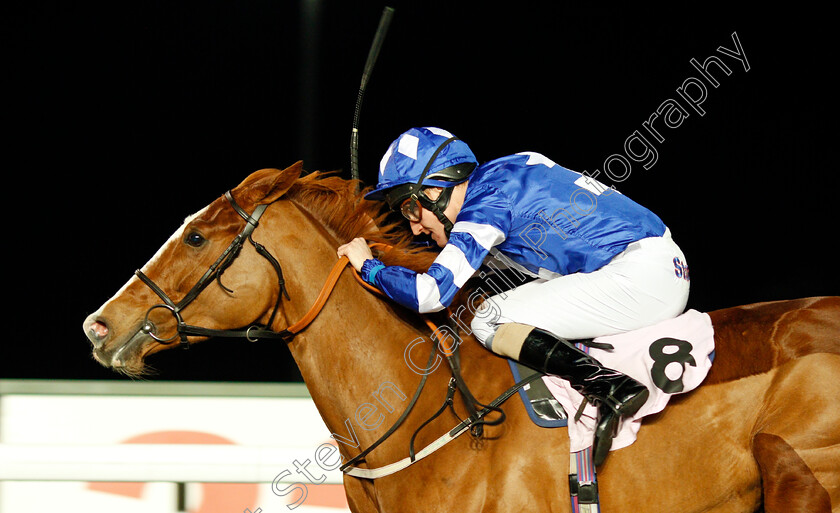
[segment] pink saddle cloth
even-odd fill
[[[611,350],[580,346],[604,366],[621,372],[643,383],[651,393],[649,399],[633,417],[625,418],[620,422],[617,436],[613,439],[612,450],[627,447],[634,442],[645,416],[663,411],[672,395],[691,391],[701,384],[711,367],[714,356],[714,332],[710,317],[706,314],[693,310],[689,310],[682,315],[651,326],[625,333],[596,338],[594,342],[610,344],[615,348]],[[598,412],[594,406],[587,404],[577,422],[573,419],[584,397],[572,388],[567,381],[555,376],[547,375],[543,379],[547,387],[568,413],[568,429],[572,452],[580,451],[592,445]]]

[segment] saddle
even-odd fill
[[[374,479],[398,472],[434,452],[467,431],[477,438],[483,436],[483,426],[501,424],[505,419],[505,412],[499,407],[513,395],[519,395],[529,416],[536,425],[548,428],[568,426],[570,439],[570,462],[569,485],[572,511],[576,513],[597,513],[599,509],[597,478],[591,456],[592,434],[598,414],[597,410],[560,378],[543,374],[513,361],[508,361],[515,384],[486,405],[477,401],[461,375],[460,354],[457,343],[451,351],[443,353],[452,373],[442,406],[414,432],[409,442],[409,457],[381,468],[366,469],[355,466],[366,461],[365,456],[393,433],[408,415],[422,392],[427,375],[423,376],[413,397],[400,417],[380,439],[341,466],[343,473],[359,478]],[[645,384],[651,393],[647,403],[635,414],[637,418],[661,411],[672,394],[690,391],[701,383],[710,369],[714,354],[714,335],[711,320],[707,314],[691,310],[678,317],[627,333],[597,338],[578,346],[605,366],[623,373]],[[419,432],[449,408],[456,415],[453,399],[456,391],[461,395],[468,414],[459,424],[419,451],[415,451],[414,443]],[[613,441],[613,450],[632,444],[641,421],[620,422],[617,436]],[[435,326],[426,320],[433,332],[434,349],[430,354],[426,368],[430,368],[441,344],[435,337]],[[575,422],[569,423],[567,411],[575,411]],[[448,321],[451,332],[457,334],[459,326]],[[486,416],[495,412],[499,416],[487,421]],[[367,285],[357,276],[361,284]]]
[[[515,382],[536,374],[540,377],[519,389],[518,394],[529,417],[536,425],[546,428],[566,427],[568,423],[568,416],[565,410],[549,389],[543,379],[546,375],[512,360],[507,360]]]
[[[618,449],[632,444],[641,425],[641,417],[662,411],[672,395],[692,390],[701,384],[711,367],[714,357],[714,331],[708,314],[690,310],[679,316],[635,331],[578,342],[577,347],[599,360],[603,365],[623,372],[645,384],[651,392],[649,400],[633,419],[625,419],[621,423],[612,447]],[[569,484],[573,512],[597,512],[599,507],[597,476],[591,457],[591,443],[598,411],[562,379],[536,371],[510,359],[509,365],[514,381],[520,383],[527,381],[517,392],[530,419],[537,425],[544,428],[567,427],[570,439],[570,463]],[[571,423],[567,412],[576,412]]]

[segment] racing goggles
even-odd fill
[[[434,213],[440,212],[441,214],[446,208],[450,200],[454,187],[441,188],[440,194],[436,200],[431,200],[422,190],[416,193],[413,193],[400,204],[399,210],[403,217],[411,222],[420,222],[423,207]]]
[[[413,197],[409,197],[403,201],[400,207],[400,212],[404,218],[411,222],[419,222],[421,218],[422,208],[419,201]]]

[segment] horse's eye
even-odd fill
[[[207,240],[200,234],[196,232],[190,232],[185,238],[185,243],[190,246],[197,248],[203,245]]]

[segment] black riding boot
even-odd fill
[[[571,386],[599,409],[599,417],[593,444],[593,462],[599,466],[604,460],[611,447],[612,439],[617,433],[618,422],[621,417],[635,414],[648,398],[649,392],[645,386],[633,379],[617,371],[603,367],[597,360],[577,348],[570,342],[535,327],[526,337],[521,349],[519,361],[523,364],[545,373],[556,375],[568,381]]]

